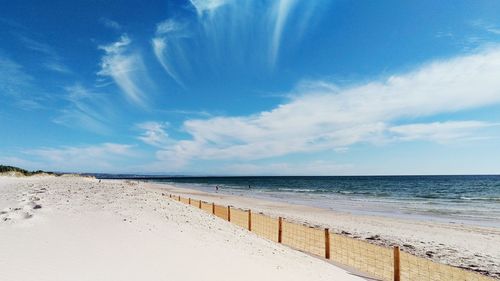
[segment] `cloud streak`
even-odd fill
[[[129,145],[113,143],[101,143],[103,144],[80,146],[68,146],[57,148],[43,148],[25,151],[25,154],[35,157],[32,168],[57,171],[86,172],[99,172],[106,171],[111,172],[120,170],[115,164],[134,157],[136,153],[132,150],[133,146]]]
[[[105,94],[88,89],[79,84],[77,84],[65,88],[66,94],[65,98],[68,103],[66,107],[62,109],[59,116],[53,119],[54,122],[72,128],[79,127],[94,132],[102,134],[109,133],[110,129],[108,125],[111,118],[112,105]]]
[[[326,5],[327,2],[288,0],[266,1],[256,0],[191,0],[190,2],[197,14],[196,18],[176,19],[169,19],[158,23],[155,35],[151,41],[153,50],[158,61],[170,76],[180,85],[182,80],[187,86],[187,79],[194,77],[207,76],[215,77],[237,73],[248,72],[249,68],[258,70],[258,72],[272,72],[279,61],[281,46],[285,39],[288,45],[295,44],[307,28],[311,16],[315,10]]]
[[[183,34],[182,26],[174,20],[165,20],[157,25],[156,35],[151,42],[155,56],[169,76],[173,78],[178,83],[183,86],[182,80],[177,72],[178,67],[174,65],[175,61],[172,56],[174,53],[178,58],[182,58],[185,62],[185,56],[180,40],[185,37]]]
[[[40,42],[36,40],[22,35],[18,35],[18,38],[24,43],[25,47],[31,50],[42,54],[45,56],[45,60],[42,64],[46,69],[64,74],[71,74],[72,72],[63,62],[63,60],[51,46],[45,43]]]
[[[390,141],[401,141],[424,140],[441,142],[470,137],[472,133],[497,125],[485,122],[466,120],[448,120],[430,123],[412,122],[421,118],[447,113],[452,113],[500,103],[500,48],[494,48],[474,54],[438,61],[424,65],[413,71],[360,85],[340,89],[333,84],[323,81],[310,82],[294,91],[290,100],[271,110],[248,116],[230,117],[219,117],[189,120],[184,123],[183,128],[192,138],[178,141],[157,152],[158,160],[173,159],[184,165],[192,159],[231,159],[250,160],[281,156],[293,153],[334,150],[343,150],[357,143],[384,143]]]
[[[274,16],[275,23],[271,41],[270,56],[270,62],[273,67],[276,63],[278,56],[279,48],[280,50],[281,39],[285,25],[291,11],[297,3],[297,0],[280,0],[275,2],[274,12]]]
[[[20,109],[27,110],[39,109],[43,107],[43,103],[47,98],[46,92],[36,85],[36,80],[33,76],[26,72],[26,68],[22,65],[11,59],[0,54],[0,96],[12,100]],[[37,96],[33,94],[37,92]]]
[[[148,122],[137,124],[136,127],[144,132],[137,138],[140,140],[149,145],[158,147],[162,147],[168,145],[172,143],[172,141],[169,137],[166,131],[167,124],[156,122]]]
[[[99,46],[99,49],[103,50],[105,54],[101,60],[101,70],[96,74],[103,77],[110,77],[123,92],[128,101],[136,105],[142,106],[146,105],[147,96],[144,88],[150,88],[152,84],[143,61],[142,57],[139,52],[130,51],[131,39],[125,34],[121,36],[119,40],[111,44]]]

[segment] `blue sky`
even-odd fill
[[[35,169],[83,172],[191,174],[198,175],[311,175],[410,174],[500,174],[500,3],[496,1],[339,1],[274,0],[96,1],[0,1],[0,163]]]

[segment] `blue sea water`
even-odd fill
[[[481,175],[479,176],[343,176],[309,177],[305,176],[289,177],[272,176],[268,177],[134,177],[139,179],[163,183],[210,192],[215,192],[215,186],[219,186],[219,193],[259,198],[330,209],[336,211],[370,215],[378,215],[394,217],[409,217],[425,220],[431,220],[478,225],[500,227],[500,175]]]

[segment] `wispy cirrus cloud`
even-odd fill
[[[186,56],[179,40],[186,37],[184,33],[183,26],[177,22],[171,19],[169,19],[157,24],[156,35],[151,42],[155,56],[158,60],[164,69],[175,81],[181,85],[183,85],[182,80],[177,70],[180,68],[182,72],[182,66],[186,65],[185,61],[187,60]],[[174,59],[173,55],[177,56],[181,61],[183,65],[176,65],[177,60]]]
[[[352,173],[354,169],[354,165],[350,164],[341,164],[331,161],[320,161],[305,161],[300,163],[280,162],[276,162],[265,164],[240,163],[227,164],[220,168],[215,167],[211,172],[217,175],[245,175],[249,176],[260,175],[258,176],[267,175],[279,175],[284,176],[288,175],[297,176],[303,175],[312,176],[310,175],[319,176],[327,176],[339,174],[348,174]]]
[[[112,114],[111,112],[113,107],[108,98],[104,93],[94,91],[76,83],[75,85],[65,88],[65,99],[68,103],[67,106],[60,110],[60,115],[53,119],[54,122],[72,128],[82,128],[96,133],[105,134],[110,132],[109,124]]]
[[[99,21],[106,27],[114,30],[119,31],[122,29],[122,26],[117,22],[108,18],[102,17]]]
[[[22,35],[18,35],[18,38],[23,42],[25,47],[31,50],[39,53],[45,56],[45,57],[41,63],[46,69],[64,74],[70,74],[73,72],[63,62],[63,60],[57,53],[54,48],[47,44],[26,36]]]
[[[26,72],[25,67],[0,53],[0,96],[13,100],[18,107],[24,110],[29,110],[41,108],[42,104],[46,97],[44,91],[36,87],[36,82],[34,77]],[[37,95],[33,95],[36,91]]]
[[[25,86],[30,86],[34,79],[32,76],[26,73],[23,66],[9,58],[4,56],[0,56],[0,93],[5,95],[14,96],[18,96],[23,94]]]
[[[231,0],[190,0],[191,3],[196,10],[199,16],[201,16],[205,13],[209,13],[229,2]]]
[[[288,45],[296,44],[298,40],[307,28],[313,12],[326,5],[328,1],[309,1],[287,0],[268,1],[254,0],[191,0],[190,2],[197,14],[197,18],[177,19],[169,19],[158,23],[155,34],[151,42],[153,50],[159,62],[170,76],[180,84],[186,84],[186,77],[195,77],[199,75],[216,77],[241,71],[246,72],[249,68],[258,70],[258,72],[271,72],[279,61],[282,42],[286,40]]]
[[[481,131],[483,129],[492,128],[494,129],[500,126],[500,123],[494,123],[479,121],[449,121],[447,122],[441,122],[423,123],[409,124],[389,127],[388,131],[394,140],[409,141],[421,140],[432,141],[444,144],[450,142],[458,140],[456,139],[467,140],[480,139],[484,137]]]
[[[75,146],[68,146],[53,148],[42,148],[23,151],[32,158],[30,168],[56,171],[85,172],[100,172],[105,171],[112,172],[120,170],[115,163],[122,163],[127,160],[136,157],[135,153],[132,145],[113,143],[100,143],[102,144]]]
[[[475,133],[484,133],[484,129],[497,127],[497,123],[492,123],[470,120],[445,120],[426,123],[410,121],[420,118],[462,111],[500,103],[500,48],[498,47],[473,54],[433,62],[422,66],[411,72],[391,76],[383,80],[375,81],[356,86],[341,88],[324,81],[311,81],[295,90],[290,100],[271,110],[248,116],[227,117],[187,120],[182,127],[192,138],[178,141],[157,152],[158,159],[176,161],[181,165],[187,164],[192,159],[231,159],[250,160],[281,156],[293,153],[334,150],[343,150],[357,143],[383,143],[389,141],[403,141],[422,140],[444,142],[471,137]]]
[[[99,46],[99,49],[103,50],[105,53],[101,60],[101,70],[96,74],[102,77],[110,77],[123,92],[128,100],[133,103],[140,106],[145,106],[147,98],[146,89],[150,89],[152,86],[152,82],[148,74],[141,54],[137,51],[131,50],[131,39],[125,34],[120,37],[119,40],[111,44]]]
[[[496,35],[500,35],[500,26],[496,26],[495,24],[490,23],[483,20],[478,19],[471,22],[472,26],[482,29],[488,32]]]
[[[273,67],[278,59],[278,54],[280,46],[282,39],[281,39],[286,22],[293,8],[295,7],[298,0],[280,0],[275,2],[275,7],[273,7],[274,11],[274,28],[271,41],[270,54],[270,62]]]

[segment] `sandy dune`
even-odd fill
[[[159,190],[148,188],[146,184],[121,181],[99,181],[91,178],[46,176],[24,178],[0,177],[0,280],[46,281],[66,280],[288,280],[364,280],[324,261],[265,240],[194,208],[163,198]]]

